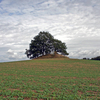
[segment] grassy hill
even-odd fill
[[[54,54],[49,54],[42,56],[41,56],[35,59],[44,59],[57,58],[65,58],[70,59],[68,57],[57,53],[56,51]]]
[[[62,58],[51,58],[47,59],[43,58],[45,59],[36,59],[28,61],[12,62],[4,63],[0,63],[0,100],[100,100],[100,63],[99,61],[85,60],[70,59]]]

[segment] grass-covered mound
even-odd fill
[[[37,59],[44,59],[49,58],[47,59],[52,58],[65,58],[70,59],[68,57],[57,53],[56,51],[54,54],[49,54],[38,57]]]

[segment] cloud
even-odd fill
[[[25,55],[22,54],[25,54],[24,51],[16,50],[18,51],[10,49],[7,51],[8,57],[8,59],[12,61],[23,60],[27,60]]]
[[[7,51],[8,57],[10,60],[14,60],[18,59],[18,55],[17,52],[16,52],[13,50],[10,49]]]
[[[91,57],[92,53],[91,52],[99,52],[99,48],[100,28],[99,29],[100,23],[100,12],[99,14],[100,8],[100,1],[98,0],[27,0],[3,0],[1,1],[0,2],[0,48],[2,48],[0,51],[0,56],[3,52],[3,55],[0,59],[3,59],[3,56],[7,57],[8,60],[14,59],[19,60],[23,59],[27,59],[24,53],[24,50],[29,47],[29,44],[31,40],[35,36],[41,31],[48,31],[56,38],[66,43],[68,48],[69,56],[70,57],[74,57],[81,58],[85,55]],[[93,53],[95,54],[92,56],[97,56],[97,53]]]
[[[99,41],[100,37],[100,36],[88,36],[86,37],[85,35],[84,37],[80,37],[75,39],[75,38],[68,41],[68,50],[70,55],[68,56],[72,58],[72,57],[77,58],[81,58],[86,57],[90,58],[95,57],[100,55],[100,48],[99,47],[100,43],[100,39]]]
[[[79,50],[74,52],[70,52],[70,58],[80,58],[78,59],[86,58],[90,58],[90,59],[94,57],[96,57],[100,55],[100,50],[98,49],[96,50],[91,50],[93,51],[89,50]]]
[[[6,52],[9,54],[15,54],[12,52],[14,51],[10,49]]]

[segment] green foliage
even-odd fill
[[[66,46],[64,42],[63,44],[60,40],[54,39],[54,37],[48,32],[40,32],[38,35],[33,38],[33,40],[31,40],[31,42],[29,46],[29,50],[26,49],[26,53],[24,53],[28,56],[26,57],[30,57],[30,59],[38,57],[44,55],[49,54],[54,51],[58,52],[64,55],[68,55],[67,50],[66,52],[67,47]]]
[[[54,51],[59,52],[63,55],[68,55],[67,51],[65,50],[67,49],[66,44],[61,42],[60,40],[54,39],[53,43],[54,49]]]
[[[100,62],[96,61],[88,60],[74,60],[62,58],[63,59],[48,59],[34,60],[17,62],[1,63],[0,64],[0,100],[22,100],[26,99],[31,100],[35,100],[35,99],[39,100],[43,99],[44,100],[99,100],[100,96]]]

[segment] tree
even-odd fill
[[[65,50],[67,49],[66,44],[61,42],[60,40],[54,39],[54,44],[53,42],[54,50],[55,51],[61,53],[63,55],[68,55],[67,51]]]
[[[91,60],[100,60],[100,56],[96,56],[98,57],[91,58]]]
[[[29,45],[29,50],[26,49],[25,55],[26,53],[27,57],[31,59],[36,58],[40,56],[49,54],[54,51],[54,52],[58,52],[62,54],[63,55],[68,55],[67,50],[66,52],[67,47],[66,46],[64,42],[63,44],[60,40],[54,39],[54,37],[48,32],[43,32],[45,31],[41,32],[36,36],[32,39],[34,40],[31,40],[31,43]]]

